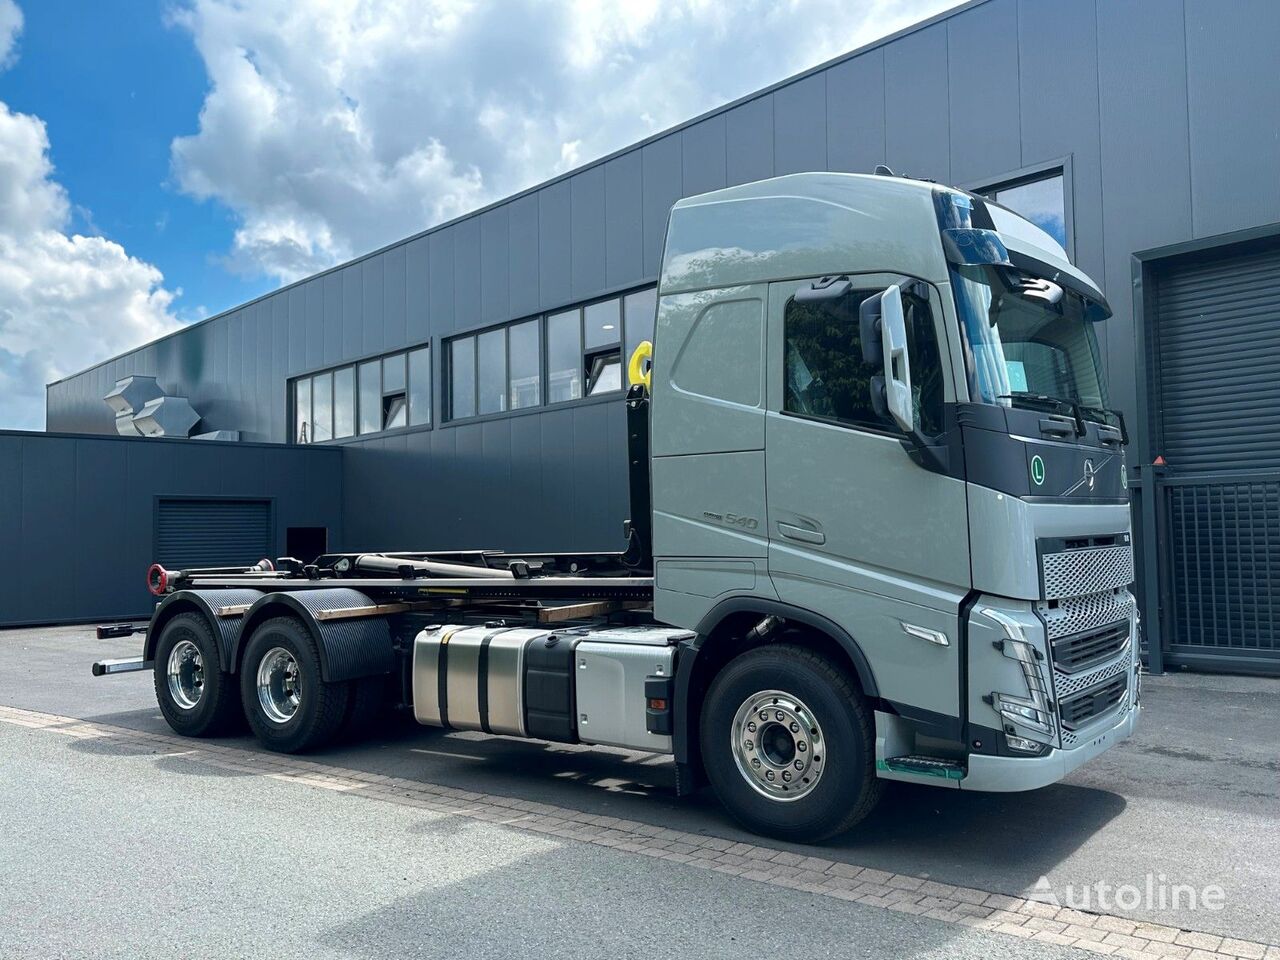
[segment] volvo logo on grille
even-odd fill
[[[1096,470],[1095,465],[1092,459],[1086,459],[1084,463],[1084,481],[1087,485],[1089,491],[1093,491],[1095,487],[1096,477]]]

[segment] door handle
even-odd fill
[[[819,545],[825,544],[825,537],[818,524],[811,522],[813,529],[793,524],[778,521],[777,527],[780,534],[789,539]]]

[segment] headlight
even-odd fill
[[[1015,724],[1023,725],[1050,737],[1056,734],[1056,721],[1050,706],[1048,692],[1038,664],[1041,655],[1027,639],[1021,624],[1003,612],[984,607],[979,613],[1003,627],[1007,638],[998,644],[1005,656],[1018,661],[1022,671],[1027,693],[1026,698],[996,691],[991,694],[992,707],[1004,718]]]

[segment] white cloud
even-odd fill
[[[65,191],[53,178],[46,128],[40,118],[13,112],[0,101],[0,428],[42,429],[44,418],[44,384],[167,332],[177,325],[170,308],[175,295],[163,287],[163,277],[155,267],[129,256],[121,245],[105,238],[66,234],[71,208]]]
[[[212,81],[196,134],[173,141],[175,179],[188,194],[229,205],[240,221],[229,259],[238,268],[289,280],[386,243],[525,187],[943,9],[956,0],[743,0],[724,4],[700,0],[581,0],[547,3],[536,0],[312,0],[304,5],[291,0],[192,0],[173,16],[193,37]]]
[[[24,20],[21,11],[13,0],[0,0],[0,71],[13,64],[17,57],[17,41],[22,29]]]

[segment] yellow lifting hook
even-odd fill
[[[651,388],[653,346],[650,340],[644,340],[636,347],[630,358],[628,368],[628,381],[631,386],[643,383],[647,390]]]

